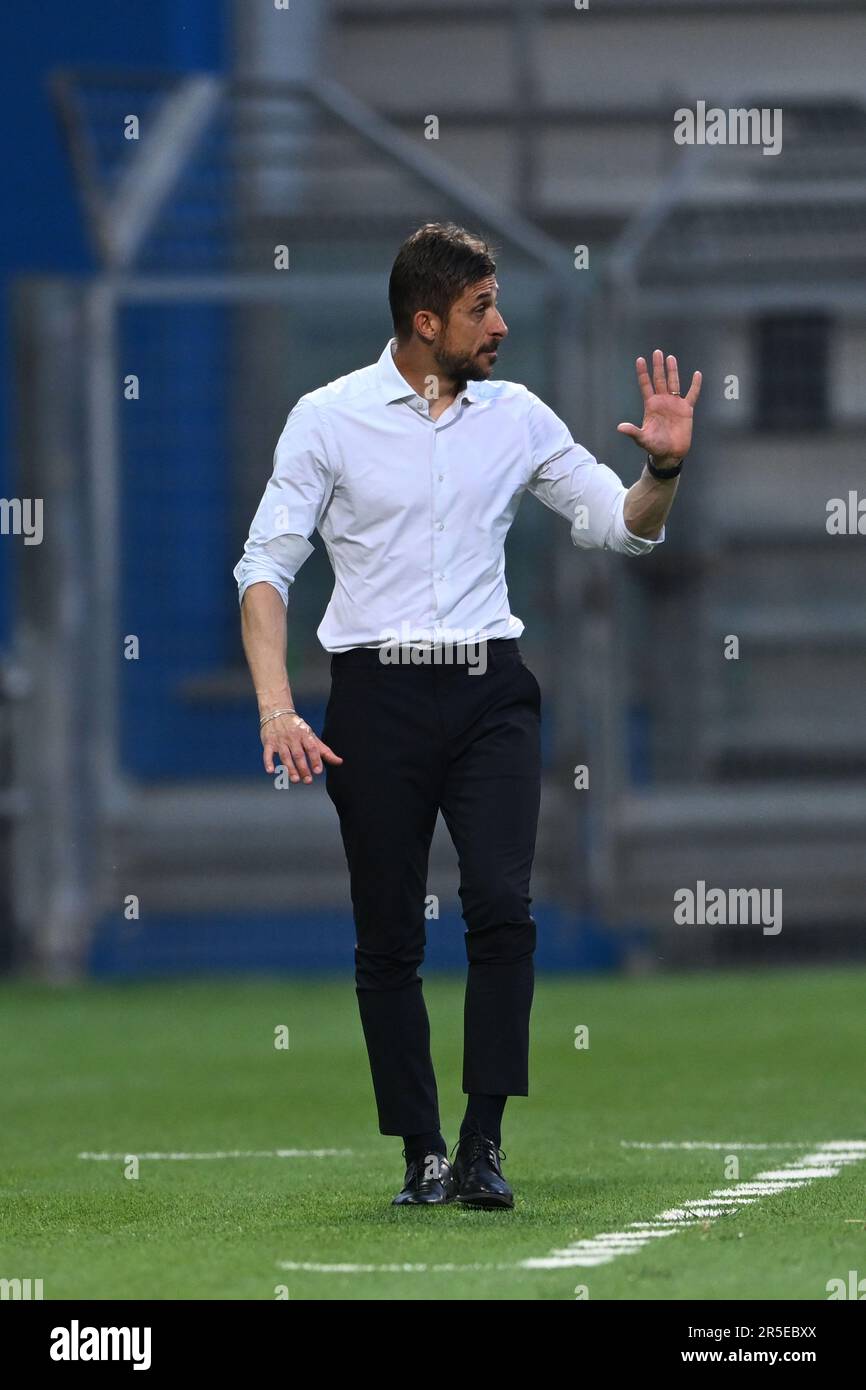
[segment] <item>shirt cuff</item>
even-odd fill
[[[637,536],[629,530],[624,520],[623,510],[626,491],[624,490],[615,513],[613,529],[613,541],[612,548],[621,553],[636,555],[647,553],[665,541],[666,527],[663,525],[658,538],[650,539]]]
[[[238,585],[239,604],[242,604],[245,591],[253,583],[268,582],[278,591],[284,604],[288,605],[289,587],[293,582],[299,568],[313,551],[313,546],[302,536],[295,534],[281,534],[265,542],[247,542],[244,553],[233,572]]]
[[[256,572],[256,566],[251,565],[240,576],[235,570],[235,575],[238,585],[238,603],[242,605],[245,592],[251,585],[261,582],[269,583],[279,594],[283,602],[284,606],[288,606],[289,589],[291,581],[286,581],[276,578],[271,572]]]

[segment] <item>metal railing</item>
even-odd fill
[[[48,525],[38,582],[25,587],[18,631],[20,657],[33,678],[25,718],[52,731],[43,749],[20,746],[16,777],[27,811],[18,821],[16,908],[30,957],[55,976],[80,970],[97,919],[121,915],[128,894],[140,896],[150,910],[214,911],[231,901],[255,907],[285,904],[286,873],[304,902],[341,901],[342,850],[322,788],[276,817],[270,786],[234,780],[238,759],[199,778],[185,742],[202,722],[180,706],[193,697],[219,747],[238,737],[238,700],[230,710],[214,692],[225,675],[225,655],[191,684],[181,672],[167,696],[149,663],[163,638],[174,651],[194,644],[203,623],[220,652],[219,622],[231,625],[236,650],[237,609],[226,552],[223,616],[177,607],[165,518],[181,513],[214,433],[190,435],[190,425],[224,409],[227,439],[246,462],[262,430],[226,405],[226,375],[183,355],[195,315],[204,313],[243,369],[263,323],[299,338],[311,315],[331,324],[328,362],[351,301],[359,335],[383,312],[389,227],[433,214],[461,218],[502,246],[519,309],[538,324],[531,366],[551,403],[575,405],[570,383],[580,376],[581,347],[576,329],[581,284],[557,244],[405,138],[331,81],[309,86],[225,80],[65,76],[54,81],[94,243],[105,267],[86,282],[30,282],[18,290],[17,332],[20,358],[35,367],[24,386],[24,485],[62,520],[61,534]],[[352,204],[327,206],[328,170],[311,170],[298,206],[298,188],[267,136],[275,111],[289,119],[302,108],[311,146],[363,150],[365,177],[387,172],[407,197],[383,224],[377,208],[359,220]],[[307,347],[291,388],[276,370],[258,388],[257,409],[288,411],[316,357]],[[552,860],[550,875],[571,877],[581,850],[576,811]],[[540,540],[536,563],[562,575],[573,559],[566,526],[554,546]],[[127,113],[143,111],[139,140],[120,145],[128,164],[112,156]],[[140,752],[156,743],[178,752],[152,776]],[[572,659],[560,651],[552,676],[562,690],[573,689]],[[129,594],[148,599],[149,638],[137,632]],[[291,273],[273,270],[276,240],[292,247]],[[123,660],[128,636],[142,637],[141,662]],[[141,400],[128,402],[123,387],[130,371],[140,380]],[[567,762],[571,737],[564,717],[556,734]],[[257,761],[250,746],[250,780]]]

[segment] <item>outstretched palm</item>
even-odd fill
[[[641,427],[625,422],[618,424],[617,430],[631,437],[640,448],[651,455],[661,468],[675,464],[686,455],[691,445],[693,409],[700,393],[702,376],[698,370],[694,373],[690,387],[685,397],[680,395],[677,361],[673,355],[665,358],[661,350],[656,349],[653,354],[651,381],[646,359],[639,357],[636,362],[638,384],[643,398],[644,415]]]

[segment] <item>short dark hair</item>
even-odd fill
[[[393,265],[389,282],[389,302],[396,336],[403,341],[411,334],[414,314],[422,309],[428,309],[447,322],[450,308],[468,286],[495,273],[496,268],[491,249],[481,238],[452,222],[423,224],[402,244]]]

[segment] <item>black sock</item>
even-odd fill
[[[447,1147],[441,1132],[436,1131],[404,1136],[404,1146],[407,1163],[420,1158],[429,1153],[433,1152],[447,1158]]]
[[[467,1107],[460,1131],[460,1137],[472,1132],[480,1131],[483,1136],[492,1140],[498,1147],[501,1142],[501,1121],[507,1098],[503,1095],[488,1095],[469,1093]]]

